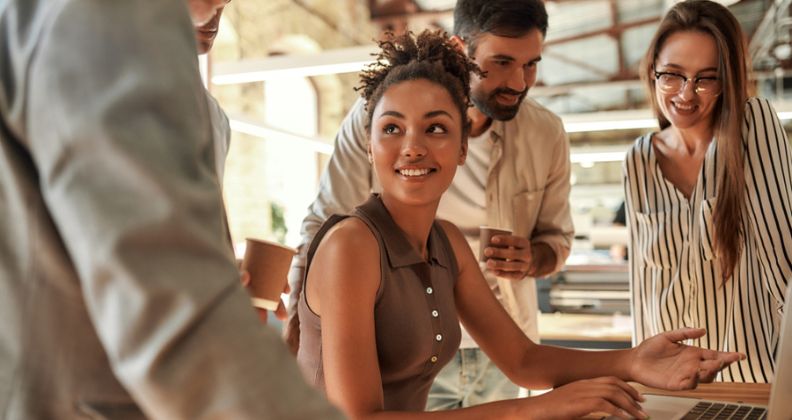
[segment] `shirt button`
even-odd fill
[[[433,317],[437,318],[439,316],[439,312],[437,310],[433,310],[431,314],[432,314]]]
[[[427,287],[426,289],[426,293],[428,294],[432,294],[433,292],[433,291],[432,287]]]
[[[436,342],[437,340],[438,342],[442,340],[442,336],[441,334],[437,334],[435,338],[436,338]]]
[[[438,357],[436,356],[432,356],[430,360],[432,363],[436,363],[438,361]]]

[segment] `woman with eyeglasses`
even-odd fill
[[[719,380],[743,382],[772,382],[774,375],[774,352],[778,344],[785,287],[792,277],[792,174],[789,142],[779,119],[767,100],[749,97],[749,64],[743,35],[738,22],[728,9],[712,1],[689,1],[677,3],[663,19],[642,62],[641,70],[661,131],[639,137],[627,155],[624,164],[627,223],[632,236],[629,255],[635,344],[658,333],[682,327],[706,328],[707,334],[692,343],[701,347],[747,353],[748,358],[723,369]]]

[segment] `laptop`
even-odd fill
[[[648,414],[651,420],[724,419],[781,420],[792,420],[792,313],[792,283],[787,288],[784,312],[781,325],[780,343],[776,360],[776,367],[775,380],[771,387],[770,401],[768,405],[739,404],[730,402],[705,400],[694,398],[677,397],[645,394],[645,401],[641,403],[644,412]]]

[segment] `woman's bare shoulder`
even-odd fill
[[[348,217],[335,225],[326,233],[318,247],[315,255],[312,270],[318,269],[322,277],[334,282],[349,280],[349,273],[357,273],[356,277],[379,273],[380,251],[376,237],[367,224],[357,217]]]

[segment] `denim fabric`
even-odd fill
[[[456,355],[441,371],[435,379],[430,392],[426,411],[436,411],[467,407],[488,402],[514,398],[518,397],[520,388],[509,380],[495,365],[480,348],[465,348],[459,350]]]

